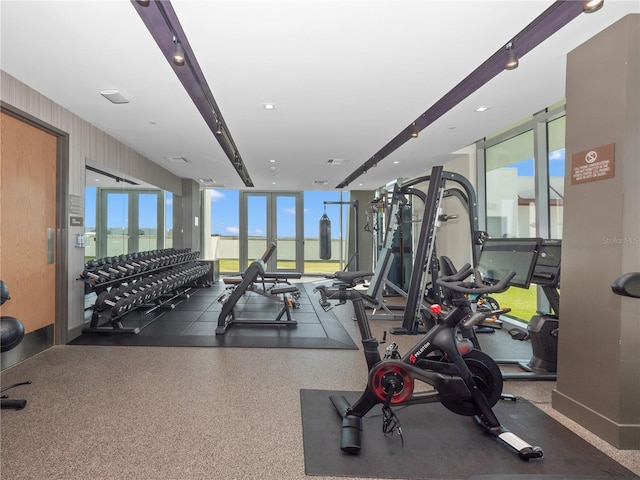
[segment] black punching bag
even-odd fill
[[[319,250],[320,248],[319,257],[323,260],[327,260],[331,258],[331,222],[325,211],[325,213],[322,216],[319,223]]]

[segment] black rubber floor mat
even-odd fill
[[[502,401],[496,405],[495,412],[504,426],[532,444],[544,449],[544,458],[526,461],[482,430],[472,417],[459,416],[449,411],[439,404],[426,404],[394,409],[402,424],[404,447],[398,435],[385,436],[382,431],[382,419],[379,405],[365,417],[361,453],[355,457],[340,451],[341,419],[328,397],[333,394],[343,394],[353,403],[359,396],[359,392],[337,392],[318,390],[301,390],[301,404],[304,446],[305,470],[308,475],[416,479],[456,479],[465,480],[474,475],[546,475],[634,477],[633,473],[582,439],[531,403],[521,399],[514,402]]]
[[[111,332],[85,333],[71,341],[69,345],[143,346],[278,348],[353,349],[358,348],[333,312],[326,312],[319,306],[311,285],[300,284],[300,308],[291,308],[291,316],[297,325],[288,325],[283,320],[281,325],[251,325],[235,324],[228,328],[224,335],[215,335],[219,311],[218,295],[224,288],[201,289],[190,298],[178,301],[172,309],[158,310],[146,315],[142,309],[122,318],[123,327],[137,327],[141,332],[137,334]],[[238,317],[275,319],[283,305],[256,293],[248,292],[237,306]]]

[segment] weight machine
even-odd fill
[[[408,180],[396,185],[392,194],[383,245],[379,253],[375,271],[371,280],[368,296],[378,299],[378,304],[383,306],[384,287],[405,297],[407,301],[402,317],[403,321],[402,327],[395,327],[389,330],[394,334],[417,334],[420,323],[422,304],[427,288],[427,284],[431,283],[431,300],[435,303],[441,302],[440,289],[435,286],[439,269],[437,259],[435,241],[435,231],[442,223],[454,218],[443,213],[441,205],[444,198],[457,198],[463,206],[467,213],[470,235],[470,259],[475,266],[481,240],[485,237],[478,229],[477,203],[475,191],[468,179],[456,173],[444,171],[441,166],[433,167],[430,175]],[[415,246],[413,264],[408,288],[406,292],[389,280],[389,270],[392,266],[392,246],[393,236],[400,222],[398,215],[402,204],[406,204],[408,195],[421,199],[425,206],[420,223],[421,227]],[[437,187],[429,190],[426,194],[415,186],[424,182],[435,183]],[[387,313],[383,318],[395,318],[394,314]],[[452,182],[453,186],[446,183]]]

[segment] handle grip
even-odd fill
[[[508,289],[510,280],[517,274],[513,271],[509,271],[500,281],[493,285],[486,285],[482,283],[479,271],[475,269],[468,268],[450,276],[441,277],[436,280],[437,284],[443,287],[459,293],[472,294],[497,293]],[[472,274],[474,275],[472,286],[467,283],[460,281]]]

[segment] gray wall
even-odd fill
[[[348,241],[347,255],[345,259],[345,264],[350,260],[355,250],[355,228],[358,229],[359,244],[358,253],[358,269],[362,271],[373,271],[374,267],[374,260],[373,258],[374,248],[373,244],[374,238],[371,233],[364,230],[367,220],[366,215],[366,211],[369,206],[369,202],[375,197],[375,191],[350,191],[349,198],[350,201],[358,200],[358,226],[355,225],[355,212],[354,208],[349,208]],[[354,262],[349,267],[349,271],[356,271]]]
[[[176,222],[181,226],[175,229],[174,234],[174,246],[177,248],[190,248],[194,251],[201,251],[201,228],[202,224],[201,211],[201,200],[200,185],[196,182],[190,179],[182,179],[182,197],[174,199],[174,213],[177,209],[179,217]],[[179,201],[181,208],[175,208],[175,200]]]
[[[615,446],[625,449],[640,449],[640,300],[613,295],[610,286],[612,281],[623,273],[640,269],[640,15],[634,14],[622,19],[570,53],[567,66],[567,108],[565,198],[557,388],[553,393],[553,407]],[[571,155],[611,143],[615,143],[615,177],[572,185]]]

